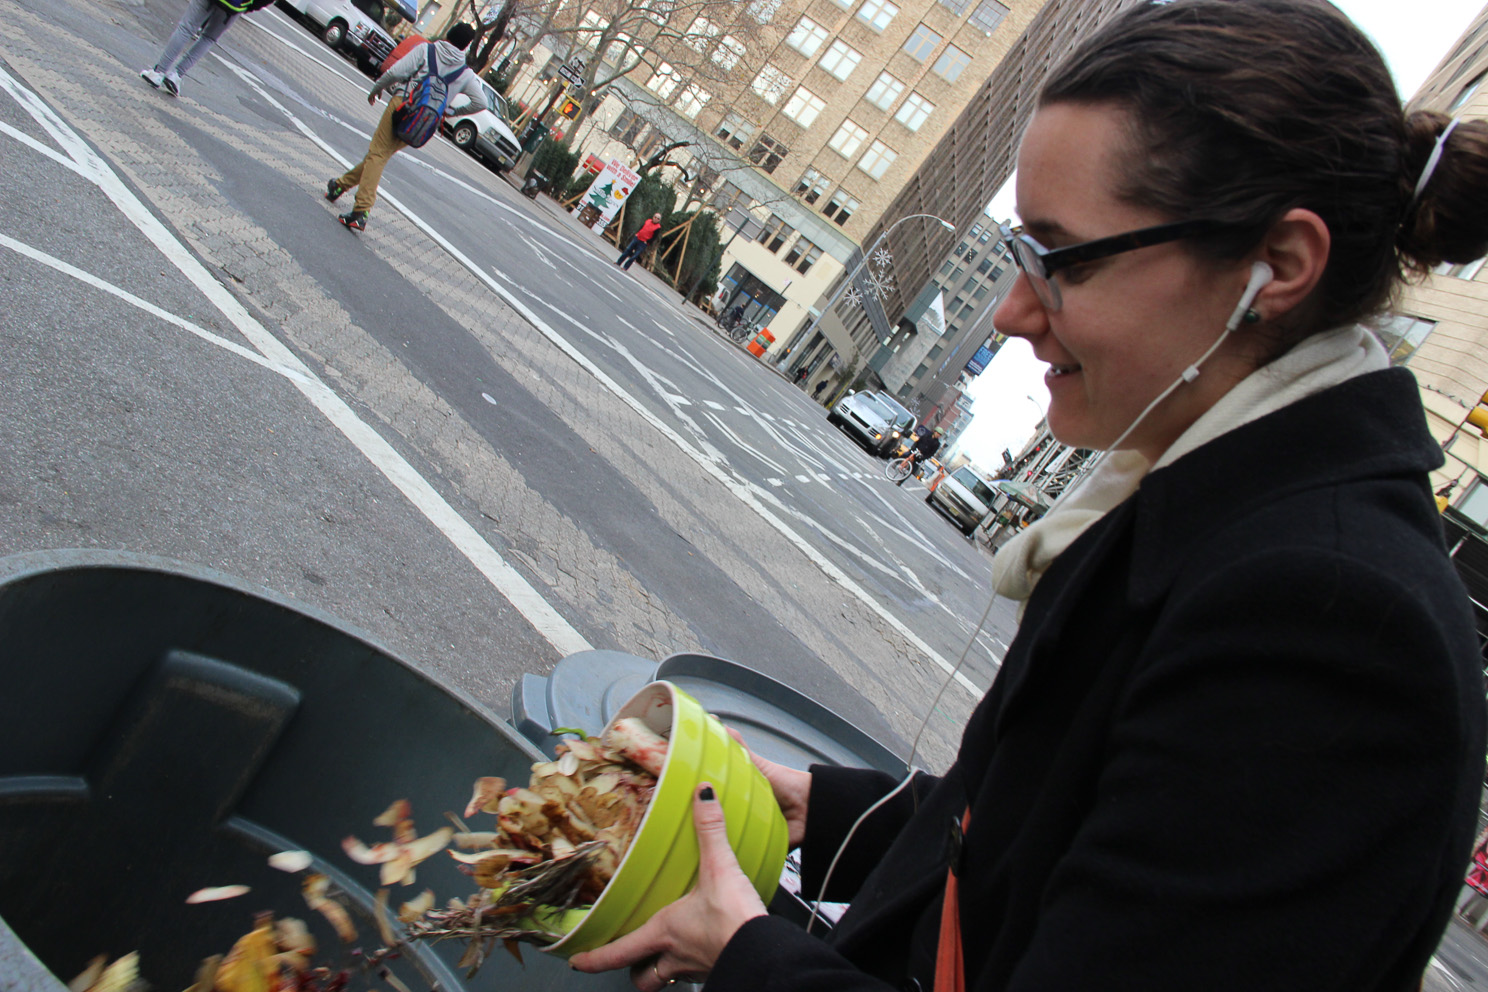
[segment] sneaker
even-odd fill
[[[159,89],[165,77],[162,73],[154,69],[145,69],[140,72],[140,77],[153,87]]]
[[[327,190],[325,197],[329,202],[334,202],[349,189],[340,185],[336,179],[330,179],[327,184]]]
[[[346,214],[338,216],[339,221],[349,229],[356,232],[360,232],[365,230],[366,226],[367,212],[354,210]]]
[[[173,75],[166,75],[162,77],[161,85],[168,93],[174,97],[179,96],[179,80]]]

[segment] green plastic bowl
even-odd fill
[[[569,911],[563,923],[577,920],[564,938],[544,950],[565,957],[600,946],[637,929],[658,911],[687,893],[694,885],[699,865],[699,852],[692,814],[692,799],[699,784],[710,782],[722,803],[729,841],[742,868],[766,903],[776,890],[788,848],[787,827],[769,784],[750,759],[748,752],[731,738],[721,723],[690,696],[665,680],[648,684],[619,709],[605,732],[620,718],[637,717],[670,742],[666,761],[652,799],[636,835],[612,879],[588,912]]]

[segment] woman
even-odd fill
[[[1013,242],[1022,273],[995,317],[1000,332],[1026,339],[1048,367],[1049,427],[1065,444],[1114,450],[1080,490],[998,553],[997,589],[1023,601],[1023,619],[997,680],[968,723],[956,762],[942,779],[923,776],[865,820],[843,851],[825,896],[853,904],[826,943],[762,912],[720,841],[718,803],[700,798],[695,809],[705,858],[698,888],[635,933],[573,961],[582,970],[629,965],[644,992],[680,975],[710,974],[708,989],[937,989],[1020,990],[1413,990],[1451,914],[1475,829],[1486,742],[1481,664],[1465,596],[1447,558],[1426,472],[1441,462],[1409,372],[1394,368],[1360,323],[1386,307],[1402,272],[1488,253],[1488,125],[1403,112],[1381,57],[1349,21],[1322,0],[1179,0],[1130,9],[1086,42],[1048,79],[1019,151],[1017,205],[1026,227]],[[814,894],[855,818],[895,785],[881,774],[817,766],[806,774],[763,763],[803,853],[806,891]]]

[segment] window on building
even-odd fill
[[[949,45],[934,65],[934,71],[950,83],[956,82],[959,77],[971,61],[971,57],[965,52],[953,45]]]
[[[993,234],[993,230],[989,229],[982,233],[978,239],[980,244],[985,244],[989,242]]]
[[[948,281],[949,283],[953,284],[960,280],[965,271],[964,267],[957,266],[953,271]]]
[[[696,84],[689,84],[678,98],[674,105],[677,110],[681,115],[694,120],[711,98],[711,95]]]
[[[912,132],[917,131],[935,109],[935,105],[916,92],[912,92],[905,100],[895,115],[895,119],[907,129]]]
[[[1465,85],[1447,109],[1447,113],[1453,114],[1471,100],[1488,76],[1488,71],[1478,75]]]
[[[964,255],[968,247],[968,242],[962,241],[954,251],[954,255],[959,258]]]
[[[776,105],[781,97],[787,92],[792,84],[792,80],[781,70],[772,64],[766,64],[755,79],[752,85],[754,91],[769,104]]]
[[[1434,268],[1435,273],[1448,276],[1470,281],[1474,279],[1483,266],[1486,259],[1479,259],[1472,262],[1459,264],[1444,262]]]
[[[976,289],[973,294],[973,299],[979,301],[986,298],[990,291],[990,287],[984,283]]]
[[[825,106],[825,101],[819,98],[803,87],[799,87],[786,104],[783,110],[784,115],[804,127],[809,127],[815,120]]]
[[[771,175],[788,153],[788,148],[776,139],[766,134],[762,133],[759,139],[747,154],[749,161]]]
[[[861,62],[862,54],[838,38],[831,45],[818,63],[821,68],[839,80],[846,80],[856,66]]]
[[[595,49],[603,32],[609,25],[610,21],[592,10],[588,10],[584,15],[576,33],[585,47]]]
[[[868,150],[858,162],[858,168],[866,172],[875,180],[881,179],[897,157],[897,153],[881,141],[874,140]]]
[[[858,18],[865,22],[876,31],[883,31],[889,24],[899,11],[899,7],[888,0],[866,0],[857,11]]]
[[[867,139],[869,132],[849,119],[844,121],[837,131],[829,141],[829,147],[846,158],[852,158]]]
[[[954,263],[950,260],[946,260],[939,269],[940,275],[948,275],[954,267]]]
[[[781,0],[751,0],[747,9],[748,13],[760,24],[767,24],[771,23],[781,4]]]
[[[1401,314],[1389,314],[1377,327],[1379,336],[1390,356],[1390,360],[1393,365],[1404,364],[1435,327],[1436,321]]]
[[[628,108],[623,108],[609,129],[611,135],[627,145],[633,146],[645,126],[645,121]]]
[[[929,368],[928,364],[922,362],[916,369],[912,377],[915,380],[921,379],[929,372]]]
[[[808,204],[814,204],[823,195],[830,184],[830,180],[814,168],[808,167],[805,171],[793,190],[793,195],[799,196]]]
[[[627,33],[618,32],[615,38],[606,48],[603,60],[624,69],[629,69],[635,66],[640,60],[643,50]]]
[[[686,33],[684,41],[689,47],[700,53],[707,50],[720,33],[720,29],[711,23],[708,18],[699,16],[694,20]]]
[[[737,206],[747,211],[752,202],[737,185],[725,180],[719,183],[709,202],[719,215],[726,215]]]
[[[725,72],[731,71],[739,63],[746,51],[744,44],[732,36],[725,34],[718,46],[712,54],[711,59]]]
[[[926,359],[932,361],[939,357],[944,351],[944,344],[935,344],[927,354]]]
[[[993,259],[988,258],[983,260],[977,269],[977,273],[985,275],[990,270],[993,264]]]
[[[728,113],[714,132],[727,145],[737,150],[742,148],[745,142],[752,138],[756,129],[755,125],[736,113]]]
[[[978,223],[973,225],[968,233],[968,238],[974,238],[981,234],[984,226]]]
[[[772,253],[777,253],[796,231],[783,219],[772,213],[768,221],[756,240]]]
[[[969,316],[975,311],[976,307],[975,303],[969,302],[962,307],[960,316],[964,318]]]
[[[822,255],[822,249],[803,237],[799,237],[784,257],[785,263],[794,267],[802,274],[806,274]]]
[[[887,111],[902,93],[905,88],[905,84],[888,72],[882,72],[866,94],[865,99],[880,109]]]
[[[1008,12],[1008,7],[996,0],[981,0],[974,9],[967,23],[990,36],[996,30]]]
[[[647,88],[652,90],[658,98],[664,101],[670,98],[681,82],[681,75],[667,62],[660,62],[656,68],[655,72],[646,84]]]
[[[813,21],[808,17],[802,16],[791,33],[786,39],[786,43],[808,58],[815,56],[828,36],[827,29]]]
[[[942,40],[942,36],[921,22],[903,45],[903,50],[918,61],[923,62],[928,60]]]
[[[971,4],[972,0],[937,0],[940,4],[950,10],[953,15],[959,17],[965,13]]]
[[[993,269],[990,278],[994,281],[1000,277],[1005,270],[1001,267],[997,267]]]
[[[977,250],[970,250],[965,257],[965,261],[969,264],[975,260],[978,254]]]
[[[860,205],[859,201],[848,193],[844,188],[838,188],[822,211],[824,215],[833,220],[840,226],[844,225]]]

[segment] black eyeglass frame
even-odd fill
[[[1212,232],[1224,226],[1222,222],[1210,219],[1197,219],[1166,223],[1054,249],[1046,248],[1019,227],[1013,227],[1004,222],[998,224],[999,234],[1008,245],[1017,266],[1026,273],[1049,286],[1053,294],[1052,302],[1040,293],[1041,301],[1057,310],[1062,302],[1058,288],[1049,281],[1057,271],[1075,265],[1143,248]],[[1025,258],[1021,248],[1031,252],[1031,258]],[[1030,263],[1037,264],[1036,272]]]

